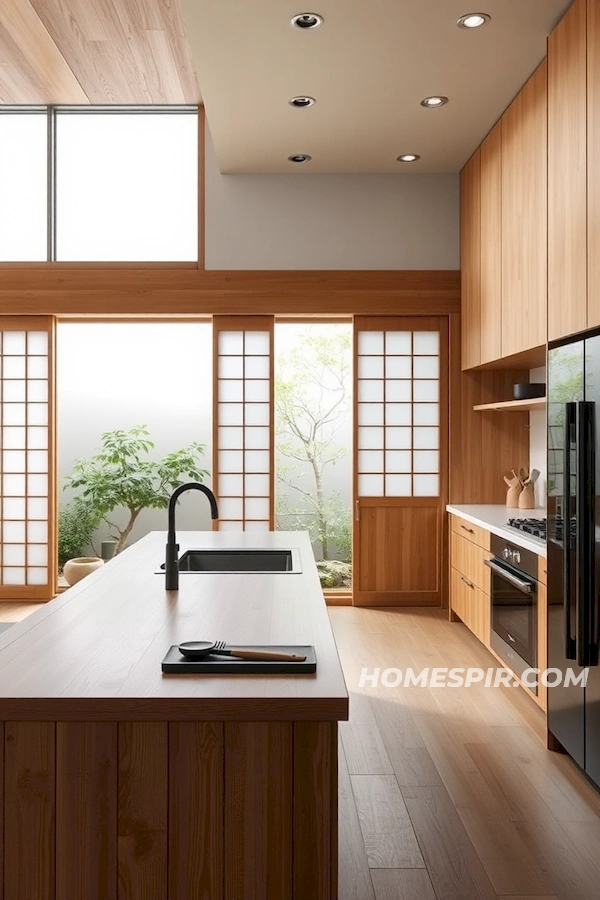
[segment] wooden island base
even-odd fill
[[[301,556],[300,573],[182,574],[178,591],[166,591],[164,575],[154,573],[164,556],[166,535],[155,531],[0,636],[0,900],[337,900],[337,722],[348,718],[348,696],[307,533],[198,532],[179,535],[181,547],[291,548]],[[208,636],[225,639],[232,645],[314,645],[318,669],[312,674],[162,674],[161,661],[171,645]]]
[[[4,772],[4,842],[4,871],[2,900],[217,900],[332,900],[337,897],[337,722],[133,722],[39,722],[5,722],[3,726]]]

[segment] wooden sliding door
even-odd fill
[[[447,487],[448,404],[447,399],[448,331],[447,318],[356,317],[354,333],[354,406],[355,420],[354,469],[353,600],[356,605],[440,605],[442,588],[443,524]]]
[[[57,573],[55,479],[54,375],[54,347],[55,323],[53,317],[43,316],[22,317],[0,317],[0,600],[48,600],[55,594]]]
[[[219,503],[219,530],[273,530],[274,523],[273,374],[273,316],[214,316],[213,322],[214,370],[213,403],[213,487]]]

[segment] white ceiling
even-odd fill
[[[457,172],[546,54],[546,37],[572,0],[305,0],[181,0],[184,18],[219,165],[222,173],[330,173]],[[491,23],[477,30],[461,30],[455,25],[458,16],[475,11],[491,14]],[[307,12],[322,14],[324,25],[311,31],[290,27],[291,16]],[[451,101],[439,110],[420,107],[420,99],[433,94],[447,95]],[[315,107],[294,110],[287,101],[298,94],[316,97]],[[312,161],[301,166],[286,160],[293,153],[310,153]],[[418,153],[422,159],[409,165],[395,162],[401,153]]]

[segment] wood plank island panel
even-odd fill
[[[335,900],[337,894],[337,725],[333,723],[168,723],[156,723],[7,723],[6,787],[2,794],[6,804],[6,870],[1,882],[4,896],[16,900],[63,900],[70,897],[108,900],[189,900],[190,896],[212,900]]]
[[[168,723],[123,722],[118,724],[118,866],[119,900],[137,900],[144,897],[167,900],[167,863],[169,768],[168,763]]]
[[[4,900],[187,900],[191,897],[212,900],[336,900],[337,891],[337,720],[348,717],[348,697],[308,537],[300,533],[235,533],[201,532],[178,534],[182,553],[189,546],[297,547],[301,553],[301,574],[182,575],[178,592],[165,592],[164,575],[154,573],[164,554],[165,533],[155,532],[3,634],[0,640],[0,734],[5,730],[2,796],[5,847]],[[171,644],[209,633],[236,643],[314,644],[318,662],[317,674],[307,676],[162,676],[160,662]],[[10,720],[6,712],[16,711],[19,721]],[[14,664],[26,658],[29,666]]]
[[[293,723],[260,723],[227,723],[225,727],[225,796],[224,800],[225,822],[225,900],[292,900],[293,832]]]
[[[34,265],[1,264],[0,313],[14,315],[50,313],[63,316],[148,316],[281,314],[326,316],[359,314],[384,315],[444,315],[460,311],[460,272],[454,270],[434,271],[401,270],[397,271],[228,271],[204,270],[187,266],[119,266],[92,264],[41,264]]]
[[[56,730],[54,722],[5,722],[4,727],[4,872],[3,883],[5,900],[55,900],[55,772]]]
[[[56,897],[93,897],[99,900],[113,900],[117,891],[117,776],[118,768],[116,723],[96,723],[58,722],[56,730]]]
[[[168,900],[188,900],[192,897],[204,897],[219,900],[223,899],[224,817],[224,727],[222,723],[173,723],[169,723],[169,853]]]

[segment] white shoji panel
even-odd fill
[[[216,339],[217,400],[216,405],[216,456],[220,530],[269,530],[271,523],[272,441],[271,416],[271,361],[272,343],[270,330],[242,330],[219,330]]]
[[[384,330],[380,331],[359,331],[358,336],[357,383],[358,491],[361,496],[435,496],[439,493],[440,349],[439,333],[434,331],[413,331]]]
[[[0,585],[15,587],[47,585],[49,581],[48,534],[50,468],[49,412],[48,408],[50,361],[49,339],[46,331],[0,330],[0,515],[1,519],[0,556]]]

